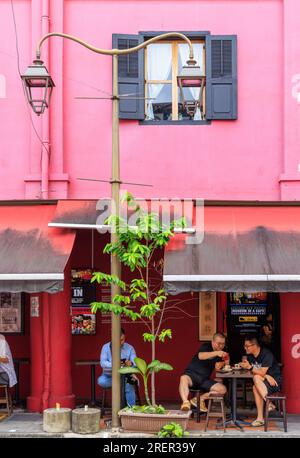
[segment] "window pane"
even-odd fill
[[[147,47],[147,80],[172,80],[172,48],[171,44],[162,43],[160,44],[152,44]]]
[[[151,120],[172,120],[172,84],[147,84],[147,96],[153,100],[147,100],[146,115],[146,119]]]
[[[189,116],[186,110],[183,109],[182,99],[181,96],[180,89],[178,89],[178,114],[179,120],[184,120],[182,119],[190,120],[188,119],[198,120],[202,120],[201,112],[200,111],[199,106],[194,116],[194,117]],[[185,101],[190,101],[199,100],[200,90],[200,88],[183,88],[183,92]]]
[[[188,44],[185,43],[181,44],[181,42],[178,46],[179,50],[178,55],[178,67],[179,73],[182,69],[182,65],[186,65],[186,62],[189,58],[189,48]],[[203,48],[204,44],[202,43],[193,43],[194,57],[197,62],[197,66],[199,64],[201,73],[204,74],[203,61],[203,52],[204,52]]]
[[[198,107],[194,117],[191,118],[183,108],[180,90],[178,90],[178,115],[179,119],[185,119],[202,120],[200,109]],[[185,43],[183,44],[179,44],[178,61],[178,72],[180,73],[183,65],[186,65],[186,62],[189,57],[189,46]],[[193,43],[194,56],[198,66],[199,64],[201,74],[204,74],[203,57],[203,53],[204,51],[202,43]],[[184,97],[185,101],[199,100],[200,88],[183,88]]]

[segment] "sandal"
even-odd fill
[[[181,406],[181,410],[183,411],[187,411],[191,410],[191,405],[189,401],[187,400],[188,401],[184,401]]]
[[[260,420],[254,420],[251,424],[251,426],[256,427],[264,426],[265,422]]]
[[[199,408],[200,412],[205,412],[205,414],[208,410],[205,404],[204,400],[200,399],[200,404]],[[190,403],[193,407],[197,408],[197,397],[193,397],[195,398],[190,399]]]

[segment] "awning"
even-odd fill
[[[271,206],[204,206],[204,237],[202,243],[196,243],[196,236],[200,241],[199,232],[194,236],[181,234],[175,236],[170,242],[165,252],[164,273],[164,281],[166,290],[171,294],[176,294],[187,291],[243,291],[300,292],[300,206]]]
[[[53,219],[49,222],[48,226],[58,228],[87,229],[95,229],[101,232],[109,232],[111,227],[105,223],[106,219],[110,216],[110,206],[111,198],[102,198],[97,201],[95,200],[62,200],[58,201],[56,211]],[[195,229],[191,227],[186,227],[184,230],[175,228],[175,232],[194,233]],[[127,214],[122,214],[122,207],[121,209],[121,214],[125,219]]]
[[[49,228],[48,223],[52,219],[57,206],[53,204],[12,205],[0,204],[0,292],[46,292],[53,293],[63,290],[64,270],[74,243],[75,235],[74,231]]]
[[[83,229],[95,229],[103,224],[97,225],[97,220],[100,215],[107,211],[107,207],[102,199],[103,204],[99,205],[96,200],[58,200],[57,207],[55,213],[49,223],[49,227]],[[110,202],[108,198],[106,202]],[[100,209],[96,210],[98,206]]]

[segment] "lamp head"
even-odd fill
[[[25,92],[27,99],[33,110],[38,116],[43,113],[46,107],[49,107],[50,100],[53,88],[55,85],[47,69],[44,64],[40,59],[36,59],[26,70],[24,74],[21,75]]]
[[[181,73],[177,77],[177,83],[180,91],[183,107],[189,116],[193,118],[196,112],[198,107],[199,107],[202,113],[203,107],[202,97],[203,95],[203,90],[205,83],[205,75],[202,75],[200,68],[197,63],[193,58],[187,61],[186,65],[182,67]],[[193,88],[199,88],[199,100],[186,100],[184,94],[184,88]]]

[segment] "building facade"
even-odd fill
[[[98,0],[21,0],[13,2],[2,0],[0,4],[0,133],[0,186],[2,238],[7,228],[23,228],[14,219],[8,220],[7,207],[15,214],[25,207],[37,225],[28,225],[27,231],[47,226],[55,217],[59,202],[75,200],[90,202],[110,195],[110,183],[95,180],[109,180],[111,172],[112,65],[111,57],[96,54],[73,42],[55,36],[43,44],[42,57],[55,82],[50,111],[39,117],[31,114],[24,96],[20,75],[34,58],[37,41],[48,32],[62,32],[76,36],[96,46],[109,49],[113,46],[125,49],[165,31],[183,32],[193,40],[196,57],[207,80],[202,109],[191,120],[185,113],[176,84],[176,73],[186,61],[186,48],[178,37],[154,45],[134,56],[119,59],[119,86],[121,94],[133,94],[137,98],[121,100],[120,124],[121,177],[123,181],[153,185],[141,187],[126,186],[129,191],[142,198],[178,198],[203,199],[208,202],[246,206],[258,202],[297,212],[300,199],[299,125],[300,121],[300,46],[297,34],[300,24],[300,3],[296,0]],[[109,260],[101,254],[106,238],[79,228],[58,270],[64,274],[64,288],[57,293],[26,289],[24,335],[7,336],[15,357],[30,358],[30,365],[20,367],[20,390],[30,410],[37,411],[60,402],[67,406],[74,406],[75,398],[89,395],[89,369],[75,364],[82,359],[98,359],[101,345],[109,340],[110,326],[108,319],[97,317],[96,334],[89,336],[72,336],[70,331],[71,269],[82,268],[109,269]],[[160,348],[160,359],[175,366],[175,377],[162,376],[157,396],[164,401],[177,399],[177,386],[180,375],[199,345],[198,324],[198,293],[185,293],[187,302],[182,316],[170,317],[169,324],[174,330],[173,340]],[[277,290],[280,300],[281,352],[289,412],[300,413],[300,388],[291,375],[299,372],[300,356],[300,290],[291,292]],[[127,323],[126,328],[128,339],[142,355],[150,356],[150,350],[136,331],[137,324]],[[222,311],[226,305],[226,294],[221,287],[218,293],[218,327],[222,327]],[[49,208],[43,221],[32,214],[37,206]],[[63,229],[53,228],[47,236],[56,238]],[[39,312],[34,316],[32,305],[39,303]],[[194,98],[199,96],[192,89],[186,96]],[[2,291],[9,291],[9,284],[2,283]],[[9,274],[3,263],[2,275]],[[175,356],[181,348],[180,361]]]

